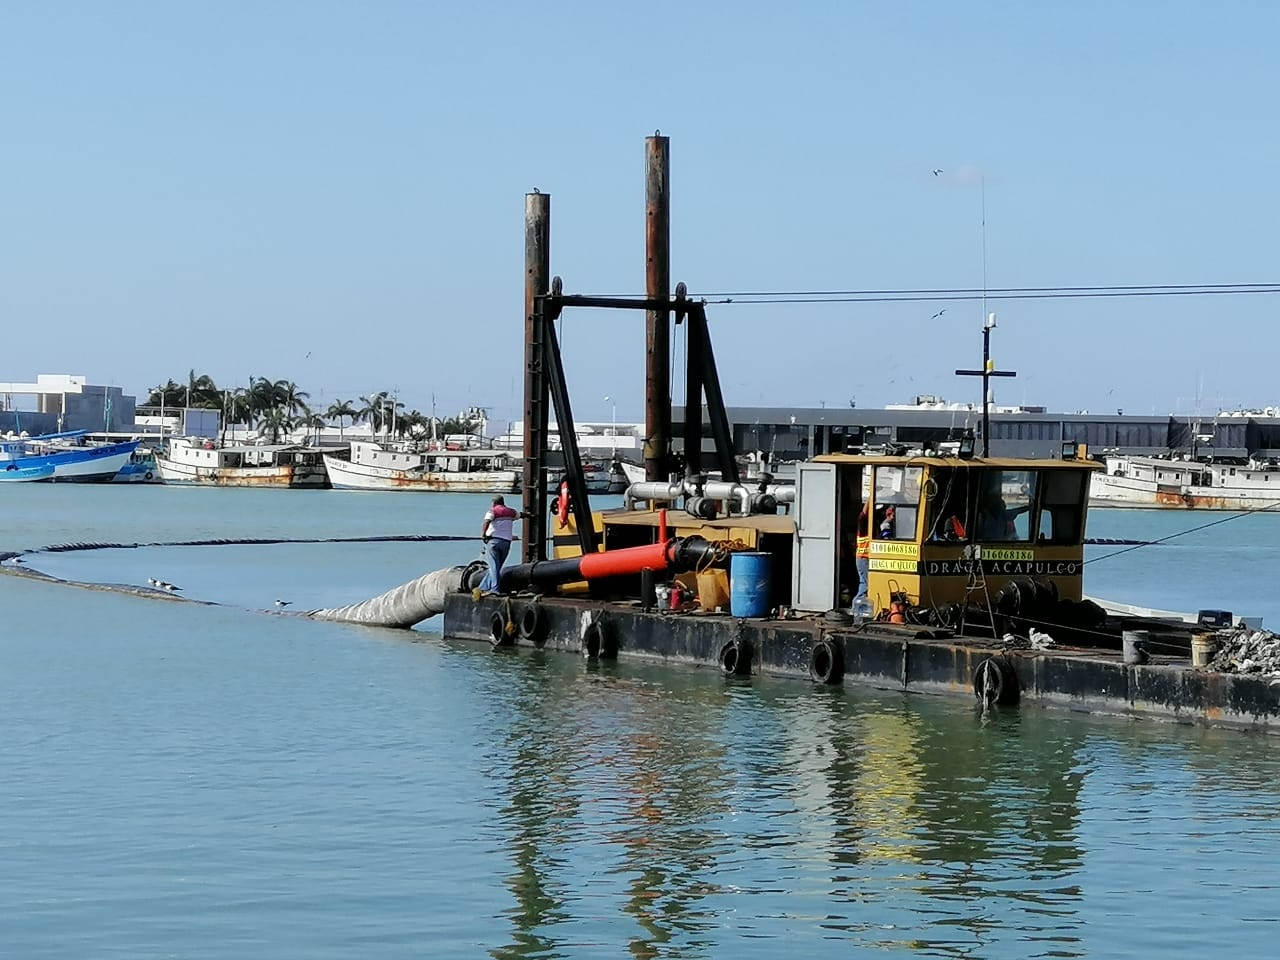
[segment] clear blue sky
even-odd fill
[[[1276,262],[1280,6],[1268,3],[958,2],[703,3],[147,2],[7,2],[0,31],[0,379],[26,380],[41,372],[77,373],[136,392],[193,368],[226,386],[257,376],[294,379],[318,405],[387,389],[422,411],[486,404],[499,419],[520,415],[524,194],[535,187],[552,195],[552,267],[572,292],[637,293],[643,290],[644,137],[658,128],[672,139],[672,276],[698,291],[971,287],[983,284],[981,180],[985,179],[987,284],[994,286],[1272,282],[1280,278]],[[1001,384],[996,399],[1073,410],[1155,412],[1280,402],[1280,295],[1249,297],[1027,301],[999,305],[993,356],[1019,378]],[[710,316],[727,400],[740,404],[874,406],[924,393],[978,400],[978,386],[951,373],[979,363],[981,306],[960,303],[713,307]],[[643,325],[639,317],[571,313],[564,329],[575,411],[581,418],[642,417]]]

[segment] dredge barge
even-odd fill
[[[1084,536],[1091,476],[1100,465],[1077,457],[1074,445],[1055,459],[980,458],[969,442],[952,451],[830,454],[799,463],[795,486],[779,486],[767,475],[747,483],[739,475],[712,350],[705,305],[688,297],[682,284],[669,296],[666,272],[666,139],[648,138],[648,293],[641,299],[565,296],[549,270],[549,197],[537,192],[526,197],[525,532],[522,561],[503,570],[501,595],[473,598],[480,571],[463,573],[461,589],[444,597],[444,634],[503,647],[560,649],[594,660],[645,657],[703,666],[732,677],[766,674],[804,678],[819,684],[859,683],[908,691],[963,694],[987,705],[1041,703],[1089,711],[1280,730],[1280,688],[1267,677],[1208,669],[1223,622],[1192,622],[1111,613],[1083,596]],[[568,310],[602,308],[646,312],[646,482],[631,485],[621,510],[591,511],[573,435],[573,417],[554,324]],[[686,411],[681,450],[672,439],[669,356],[672,318],[686,334]],[[565,445],[566,483],[552,509],[543,483],[551,405]],[[704,467],[704,435],[713,447]]]

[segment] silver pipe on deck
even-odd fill
[[[669,502],[675,501],[686,494],[686,483],[679,481],[674,481],[667,483],[656,481],[638,481],[629,485],[624,495],[625,509],[632,510],[634,502],[642,500],[651,500]]]
[[[754,513],[773,513],[778,503],[795,503],[795,485],[761,486],[765,489],[755,489],[740,483],[736,484],[724,481],[705,481],[687,478],[664,483],[648,481],[632,483],[624,494],[625,507],[629,510],[639,501],[673,502],[683,496],[736,504],[736,515],[748,516]]]

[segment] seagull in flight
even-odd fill
[[[940,175],[944,171],[940,168],[936,168],[932,170],[932,173],[935,177]]]
[[[942,316],[946,312],[946,308],[943,308],[933,315],[930,319],[936,319]]]
[[[275,605],[279,607],[284,607],[290,605],[291,601],[282,600],[282,599],[275,600]]]

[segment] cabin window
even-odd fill
[[[874,490],[875,524],[871,535],[878,539],[915,540],[917,532],[917,520],[922,472],[922,467],[881,466],[874,469]]]
[[[926,540],[966,540],[973,513],[970,490],[972,478],[976,490],[977,469],[941,467],[933,471],[924,491],[928,507],[928,526],[925,536]]]
[[[976,539],[982,541],[1025,542],[1031,539],[1030,511],[1034,498],[1037,472],[1024,470],[988,470],[983,477],[978,501]]]
[[[1051,543],[1079,543],[1082,536],[1083,510],[1086,476],[1085,471],[1056,469],[1044,471],[1043,475],[1039,519],[1039,541]]]

